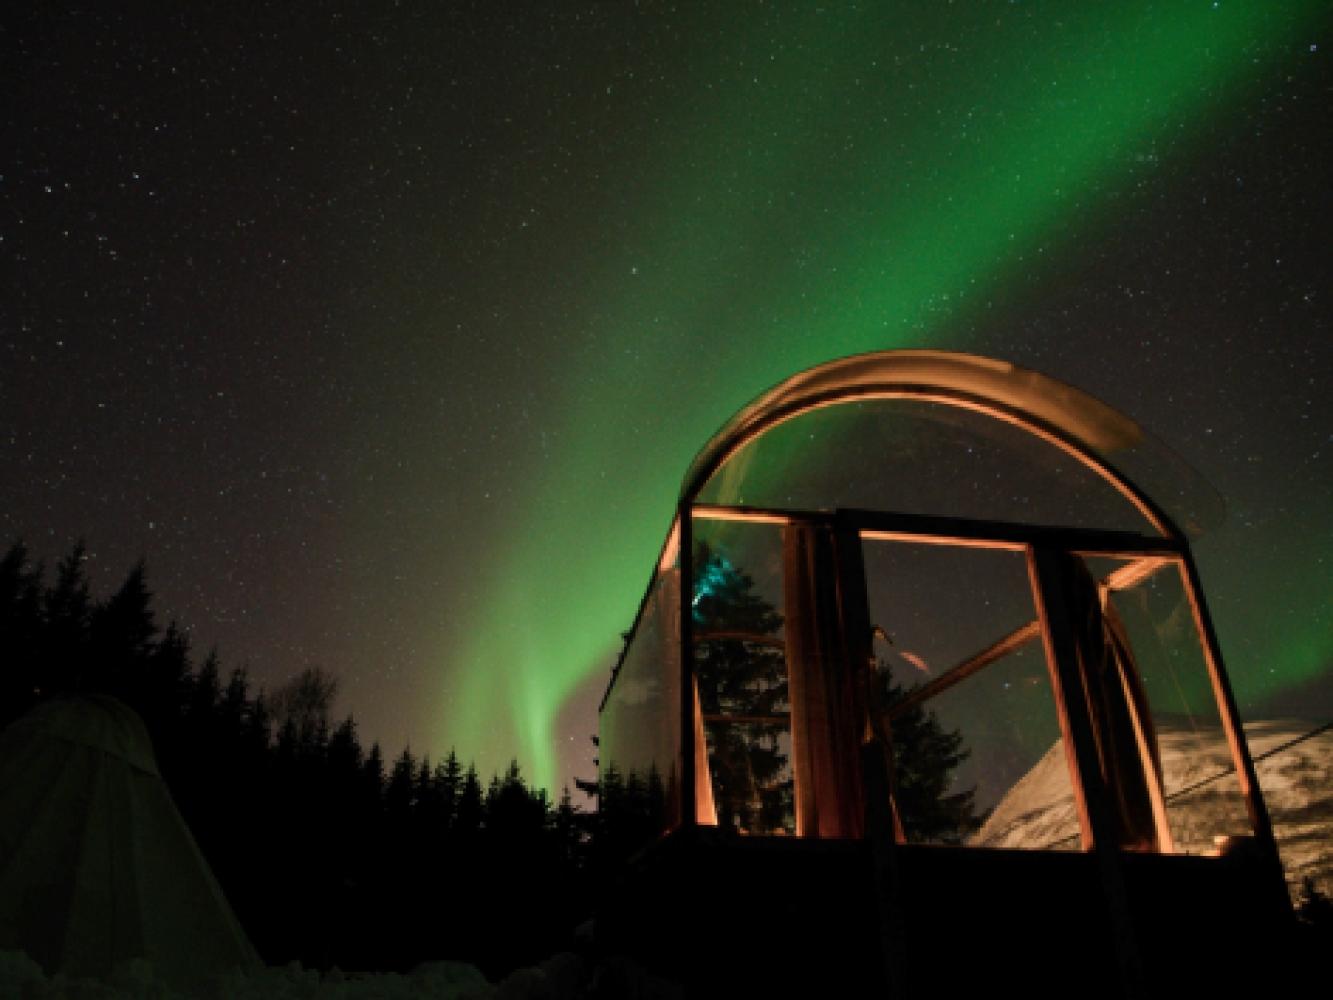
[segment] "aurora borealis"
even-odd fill
[[[1328,18],[1319,3],[730,5],[676,10],[659,4],[511,11],[465,5],[180,14],[168,21],[63,11],[35,14],[6,34],[22,97],[6,120],[0,251],[12,262],[0,311],[0,525],[52,559],[84,534],[109,581],[144,554],[157,593],[207,646],[271,684],[315,661],[338,673],[365,736],[439,755],[453,745],[489,772],[513,757],[542,785],[587,772],[597,694],[640,597],[690,457],[733,411],[774,381],[821,360],[865,350],[923,345],[995,355],[1044,371],[1121,407],[1182,452],[1228,499],[1229,522],[1198,546],[1202,573],[1244,712],[1333,712],[1328,442],[1330,432]]]

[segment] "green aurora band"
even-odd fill
[[[508,520],[514,526],[485,576],[463,642],[441,654],[455,672],[440,729],[485,771],[514,755],[537,785],[552,788],[556,779],[555,720],[572,691],[607,669],[631,620],[669,523],[681,476],[693,453],[732,412],[767,386],[808,365],[856,352],[927,344],[942,325],[978,311],[1001,282],[1045,263],[1113,221],[1107,195],[1132,182],[1144,151],[1189,155],[1188,134],[1254,86],[1321,5],[1201,4],[1072,4],[1040,22],[1000,10],[986,16],[957,71],[932,76],[928,102],[919,101],[913,58],[949,58],[949,40],[961,34],[954,13],[919,12],[891,20],[878,11],[833,28],[818,13],[794,14],[781,30],[791,49],[740,28],[735,50],[724,53],[734,84],[667,109],[662,156],[646,157],[634,216],[640,257],[606,264],[585,317],[590,335],[560,374],[563,395],[549,407],[553,456],[530,464],[537,472]],[[1308,672],[1330,652],[1327,635],[1300,636],[1268,655],[1287,675]]]

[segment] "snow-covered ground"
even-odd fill
[[[502,996],[517,999],[531,995],[520,992],[501,993],[471,964],[448,962],[428,963],[406,975],[391,974],[367,976],[344,975],[336,969],[323,975],[295,964],[248,973],[234,972],[217,979],[212,990],[201,997],[177,992],[156,978],[152,964],[140,959],[119,966],[107,980],[73,979],[59,974],[48,978],[37,964],[20,952],[0,951],[0,998],[30,1000],[316,1000],[491,1000]]]
[[[681,1000],[680,987],[652,976],[627,960],[611,959],[593,964],[575,953],[560,953],[533,967],[519,969],[497,984],[489,983],[474,965],[445,961],[424,963],[408,974],[345,974],[335,969],[325,975],[294,964],[246,973],[234,972],[217,979],[211,990],[202,994],[177,993],[157,979],[150,963],[137,959],[117,969],[107,981],[45,975],[39,966],[20,951],[0,951],[0,1000]]]

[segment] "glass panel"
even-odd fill
[[[1027,414],[1048,426],[1062,428],[1075,439],[1082,440],[1162,504],[1178,526],[1196,534],[1221,522],[1225,508],[1220,495],[1182,458],[1132,420],[1081,391],[1039,373],[983,357],[939,351],[909,350],[873,352],[834,360],[791,376],[739,410],[696,457],[688,481],[717,458],[743,429],[761,425],[775,414],[841,393],[914,393],[919,396],[933,392],[963,393],[977,400],[988,400],[1015,413]]]
[[[881,696],[887,705],[893,739],[896,797],[907,841],[1037,849],[1080,849],[1077,813],[1033,603],[1024,552],[1013,550],[899,542],[876,537],[864,539],[863,553]]]
[[[681,823],[681,710],[679,636],[679,566],[673,564],[657,572],[640,618],[629,642],[601,713],[599,745],[600,812],[614,851],[629,852]]]
[[[699,823],[720,825],[742,834],[789,834],[795,832],[791,759],[791,724],[782,612],[782,525],[709,520],[695,517],[694,530],[692,619],[699,733],[708,764],[707,773],[696,772],[707,785],[698,796]]]
[[[814,410],[771,429],[736,452],[707,482],[697,498],[700,503],[810,510],[857,508],[991,520],[1112,529],[1156,533],[1136,508],[1104,480],[1062,449],[1022,428],[984,413],[917,399],[888,399],[851,402]]]
[[[1199,634],[1185,588],[1182,568],[1176,560],[1095,557],[1085,560],[1099,583],[1110,627],[1122,629],[1152,717],[1148,735],[1157,752],[1170,843],[1162,846],[1178,853],[1206,854],[1227,848],[1233,838],[1250,836],[1252,829],[1215,698]]]

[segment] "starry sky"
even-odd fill
[[[487,773],[517,756],[527,775],[549,787],[589,773],[596,705],[667,528],[681,477],[693,453],[740,405],[796,369],[862,350],[927,346],[1000,356],[1079,386],[1139,419],[1217,486],[1229,516],[1195,548],[1243,715],[1333,716],[1330,226],[1330,15],[1322,2],[922,3],[491,3],[40,4],[0,19],[4,92],[0,166],[0,539],[22,539],[50,564],[84,536],[94,585],[105,594],[142,555],[160,612],[268,688],[315,664],[341,678],[340,712],[354,712],[363,738],[437,757],[453,746]]]

